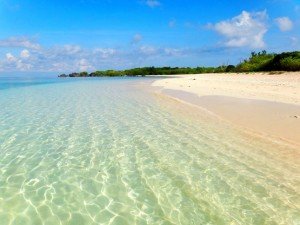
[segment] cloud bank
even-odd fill
[[[9,38],[0,40],[0,47],[8,47],[6,48],[21,47],[30,49],[34,49],[36,50],[40,49],[40,45],[32,40],[25,37],[11,37]]]
[[[157,0],[146,0],[145,3],[146,5],[152,8],[154,8],[159,6],[162,4]]]
[[[184,57],[184,56],[197,54],[200,53],[192,49],[176,48],[165,48],[139,44],[143,37],[139,35],[135,35],[134,40],[136,44],[127,48],[95,48],[91,49],[82,47],[78,45],[64,45],[60,46],[44,47],[36,43],[30,44],[29,39],[23,38],[11,38],[3,40],[0,40],[0,43],[4,43],[7,40],[14,40],[11,51],[5,53],[4,57],[0,58],[0,71],[28,71],[53,72],[92,71],[98,69],[106,69],[119,68],[134,67],[148,64],[148,62],[154,59],[158,61],[162,61],[174,57]],[[19,43],[15,40],[20,40],[20,43]]]
[[[241,14],[231,19],[218,22],[218,23],[211,25],[212,29],[224,37],[225,39],[224,45],[228,47],[244,47],[257,48],[261,48],[265,47],[264,36],[268,30],[266,21],[268,17],[266,11],[251,13],[244,10]]]
[[[280,17],[276,19],[275,18],[275,23],[276,21],[277,25],[282,32],[284,32],[289,31],[293,29],[293,22],[287,17]]]

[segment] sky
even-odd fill
[[[0,73],[17,72],[59,72],[88,71],[111,69],[121,69],[146,66],[181,66],[188,67],[236,64],[248,57],[250,52],[265,50],[269,52],[276,52],[300,50],[300,0],[189,0],[62,0],[0,0]]]

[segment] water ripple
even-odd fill
[[[68,82],[57,84],[36,85],[20,88],[1,90],[0,101],[1,108],[0,115],[0,225],[23,224],[118,224],[122,225],[131,224],[196,224],[300,224],[300,206],[299,151],[290,146],[245,133],[206,113],[182,107],[179,103],[161,99],[135,87],[136,81],[125,80],[121,81],[100,80],[96,81]]]

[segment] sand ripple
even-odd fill
[[[299,154],[297,150],[289,146],[249,135],[235,129],[205,114],[197,113],[191,116],[176,110],[175,103],[159,99],[136,88],[130,80],[117,81],[105,80],[31,86],[13,89],[1,90],[0,101],[1,108],[0,115],[0,225],[21,224],[121,224],[164,224],[300,224],[300,203]]]

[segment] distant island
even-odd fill
[[[130,76],[136,76],[159,75],[167,75],[190,74],[217,73],[237,73],[246,72],[244,73],[253,72],[264,72],[287,71],[300,71],[300,51],[288,52],[284,52],[279,54],[273,53],[268,53],[265,51],[256,53],[252,52],[250,57],[237,65],[224,65],[216,67],[198,67],[194,68],[186,67],[149,67],[137,68],[125,70],[114,70],[96,71],[91,73],[85,72],[76,72],[68,74],[62,74],[58,77],[105,77]]]

